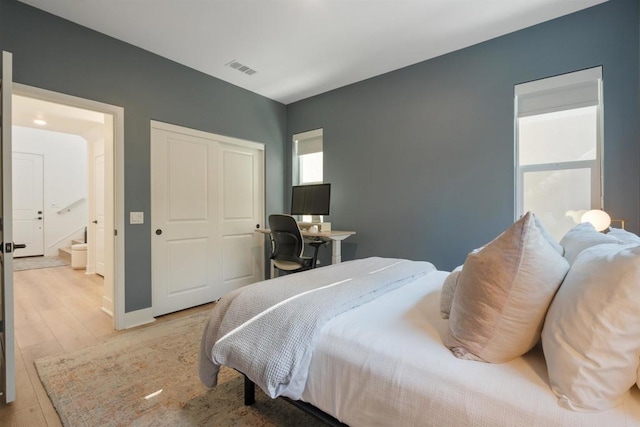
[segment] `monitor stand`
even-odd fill
[[[319,215],[312,215],[312,219],[311,222],[298,222],[298,226],[299,226],[301,230],[307,231],[326,232],[331,231],[331,223],[322,221],[323,217]]]

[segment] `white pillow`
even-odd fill
[[[630,243],[640,244],[640,237],[635,234],[630,232],[623,229],[615,228],[610,228],[607,234],[609,236],[615,237],[625,244],[632,244]]]
[[[586,222],[577,225],[566,233],[564,237],[560,241],[560,245],[564,247],[564,255],[571,266],[579,254],[579,253],[585,249],[599,244],[616,243],[621,243],[620,240],[612,235],[604,234],[597,231],[591,223]]]
[[[594,246],[581,252],[573,264],[549,309],[542,334],[542,341],[551,387],[558,398],[561,406],[578,411],[600,411],[613,407],[619,402],[638,379],[638,362],[640,358],[640,311],[637,306],[640,299],[640,246],[607,244]]]
[[[560,255],[564,255],[564,250],[563,246],[558,243],[548,231],[538,217],[534,215],[535,223],[537,227],[545,238],[551,245]]]
[[[545,314],[554,295],[569,267],[567,262],[548,241],[532,213],[527,213],[507,230],[479,251],[470,253],[459,276],[450,312],[449,333],[445,340],[446,344],[457,357],[494,363],[506,362],[529,351],[539,340]]]
[[[462,266],[458,266],[446,277],[443,283],[441,294],[440,307],[442,319],[449,319],[449,315],[452,303],[460,272],[462,270]]]

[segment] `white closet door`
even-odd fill
[[[250,147],[220,143],[221,176],[219,185],[222,201],[220,205],[223,282],[221,289],[227,292],[237,288],[264,279],[264,235],[254,232],[257,226],[262,227],[264,198],[263,185],[263,151]]]
[[[217,163],[217,147],[208,140],[188,135],[152,129],[152,221],[153,309],[156,316],[209,302],[219,298],[215,286],[220,282],[219,249],[216,237],[219,233],[216,207],[218,198],[216,185],[209,185],[210,176],[215,176],[215,167]]]
[[[263,151],[226,143],[228,138],[153,121],[151,135],[152,249],[153,311],[156,316],[217,300],[231,289],[262,279],[263,243],[253,231],[264,215],[263,200]]]

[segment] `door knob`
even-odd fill
[[[41,215],[40,217],[35,218],[38,220],[42,220],[42,219]]]
[[[156,229],[155,233],[156,235],[160,235],[162,234],[162,230],[160,229]]]
[[[16,249],[22,249],[28,247],[26,246],[28,245],[24,244],[6,243],[0,242],[0,253],[11,253]]]
[[[98,224],[98,221],[97,220],[93,220],[92,223],[97,224]]]

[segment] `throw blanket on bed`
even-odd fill
[[[246,375],[272,398],[282,395],[298,400],[304,389],[316,336],[327,320],[369,301],[384,293],[397,288],[435,270],[431,263],[396,259],[368,258],[329,266],[253,284],[229,293],[216,304],[202,337],[199,370],[201,381],[209,387],[216,386],[218,370],[222,364],[238,370]]]

